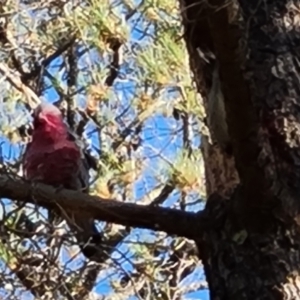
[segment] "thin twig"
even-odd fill
[[[34,91],[23,83],[19,74],[13,73],[15,74],[12,74],[12,70],[10,70],[6,64],[2,63],[0,63],[0,73],[9,81],[11,85],[21,92],[27,97],[28,101],[27,105],[29,105],[31,109],[35,108],[41,101]]]
[[[167,183],[161,191],[159,195],[152,201],[150,205],[152,206],[156,206],[163,203],[169,196],[173,191],[174,189],[174,185],[170,183]]]
[[[52,54],[45,58],[40,65],[35,67],[32,71],[23,75],[21,79],[23,81],[21,82],[26,82],[39,75],[43,69],[47,68],[50,64],[62,54],[74,43],[76,39],[76,35],[72,36],[74,37],[71,37],[69,41],[68,41],[60,47]]]
[[[75,128],[75,111],[76,105],[75,100],[75,96],[70,96],[75,94],[73,93],[76,89],[77,76],[78,72],[77,61],[78,59],[76,55],[76,51],[75,40],[74,42],[69,48],[66,56],[67,56],[66,62],[65,62],[67,66],[67,84],[68,88],[66,102],[67,100],[67,120],[70,127],[74,132]]]

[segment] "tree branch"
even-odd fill
[[[174,190],[174,186],[171,182],[167,182],[165,186],[163,188],[160,193],[149,205],[153,207],[154,206],[158,206],[158,205],[163,203],[169,196],[173,191]]]
[[[119,39],[115,38],[111,38],[108,42],[109,45],[113,53],[112,61],[110,67],[110,73],[108,77],[106,78],[105,83],[108,87],[112,86],[119,73],[120,64],[121,58],[121,49],[122,43]]]
[[[12,72],[6,64],[2,63],[0,63],[0,73],[8,80],[11,85],[21,92],[27,97],[30,108],[33,108],[37,106],[41,101],[38,96],[34,93],[34,91],[23,83],[20,77],[20,75],[16,74],[16,71],[13,75]]]
[[[52,62],[72,46],[76,39],[76,35],[74,35],[64,44],[60,47],[53,53],[44,59],[41,64],[37,66],[29,73],[23,74],[21,80],[23,81],[21,82],[26,82],[39,75],[42,70],[43,69],[47,68]]]
[[[169,234],[174,234],[186,237],[192,239],[199,236],[203,230],[207,229],[209,225],[209,219],[204,212],[197,213],[185,212],[173,209],[157,207],[145,206],[129,203],[122,203],[114,200],[99,198],[101,197],[87,195],[80,192],[69,190],[56,188],[42,184],[33,184],[21,178],[17,178],[12,175],[0,174],[0,197],[8,198],[17,201],[36,204],[49,209],[56,207],[58,205],[61,209],[75,211],[80,211],[82,215],[103,221],[129,226],[163,231]]]

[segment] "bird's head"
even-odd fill
[[[34,110],[33,115],[33,122],[34,130],[38,130],[51,133],[50,132],[58,130],[59,131],[65,129],[65,125],[63,121],[63,117],[62,114],[58,108],[52,104],[48,103],[42,103]]]

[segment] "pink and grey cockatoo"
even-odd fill
[[[75,138],[70,132],[68,126],[64,123],[62,114],[56,106],[48,103],[43,103],[36,108],[33,115],[33,127],[32,140],[27,147],[24,156],[24,174],[27,179],[38,182],[64,188],[87,192],[89,187],[89,170],[87,161],[84,152],[76,142]],[[93,219],[88,219],[77,213],[72,213],[72,217],[68,214],[68,224],[74,232],[83,254],[88,258],[93,257],[97,251],[97,245],[101,240],[101,236],[96,227]],[[48,214],[53,216],[53,212]],[[60,212],[57,209],[56,213]]]

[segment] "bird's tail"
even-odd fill
[[[68,222],[69,227],[74,233],[80,248],[85,257],[90,260],[97,261],[99,260],[99,254],[103,252],[99,247],[102,241],[102,237],[96,227],[93,219],[86,218],[80,214],[74,213],[72,217]]]

